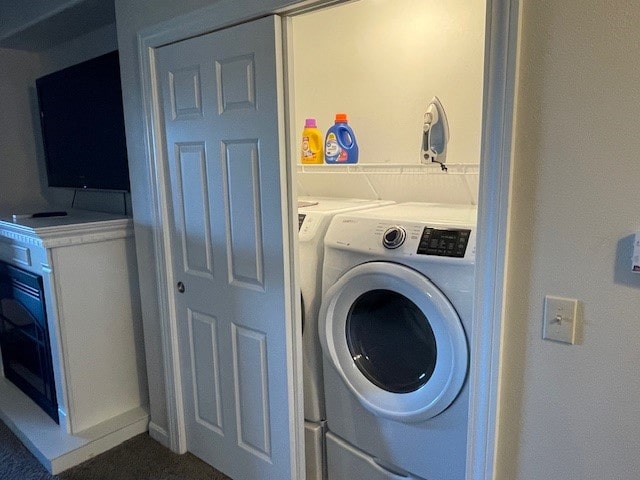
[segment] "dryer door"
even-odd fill
[[[327,291],[321,307],[319,330],[323,352],[353,393],[364,406],[375,414],[405,422],[421,421],[436,416],[450,405],[462,389],[468,367],[468,348],[465,333],[457,313],[446,297],[428,278],[405,266],[386,262],[372,262],[357,266],[346,273]]]

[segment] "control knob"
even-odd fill
[[[397,226],[392,226],[385,231],[383,235],[383,247],[390,249],[394,249],[400,247],[404,242],[406,238],[406,233],[403,227]]]

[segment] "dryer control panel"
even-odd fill
[[[325,256],[327,251],[341,252],[354,258],[373,258],[385,260],[438,264],[475,264],[476,236],[475,222],[477,211],[475,206],[409,203],[385,206],[356,212],[335,215],[324,238]]]
[[[471,229],[440,229],[429,227],[425,227],[422,233],[416,254],[463,258],[468,244],[471,233]]]

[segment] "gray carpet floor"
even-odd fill
[[[0,480],[230,480],[229,478],[189,453],[182,455],[177,455],[150,438],[148,434],[141,434],[102,454],[58,475],[51,475],[1,421],[0,423]]]

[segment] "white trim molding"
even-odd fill
[[[157,267],[156,289],[159,315],[167,413],[167,432],[169,448],[178,453],[186,453],[186,438],[183,414],[182,393],[180,376],[178,342],[175,311],[170,292],[171,280],[173,276],[172,265],[169,252],[171,251],[170,236],[166,227],[169,223],[169,214],[165,197],[166,175],[162,168],[163,142],[158,95],[155,79],[155,48],[170,42],[154,29],[148,34],[138,34],[138,50],[143,101],[146,137],[145,144],[148,171],[151,181],[153,225],[152,226],[155,258]]]
[[[482,147],[480,170],[476,276],[473,335],[471,340],[469,444],[467,450],[467,480],[491,480],[495,478],[496,446],[498,431],[498,416],[500,381],[501,341],[503,319],[504,287],[512,157],[512,144],[520,10],[519,0],[488,0],[485,40],[485,62]]]

